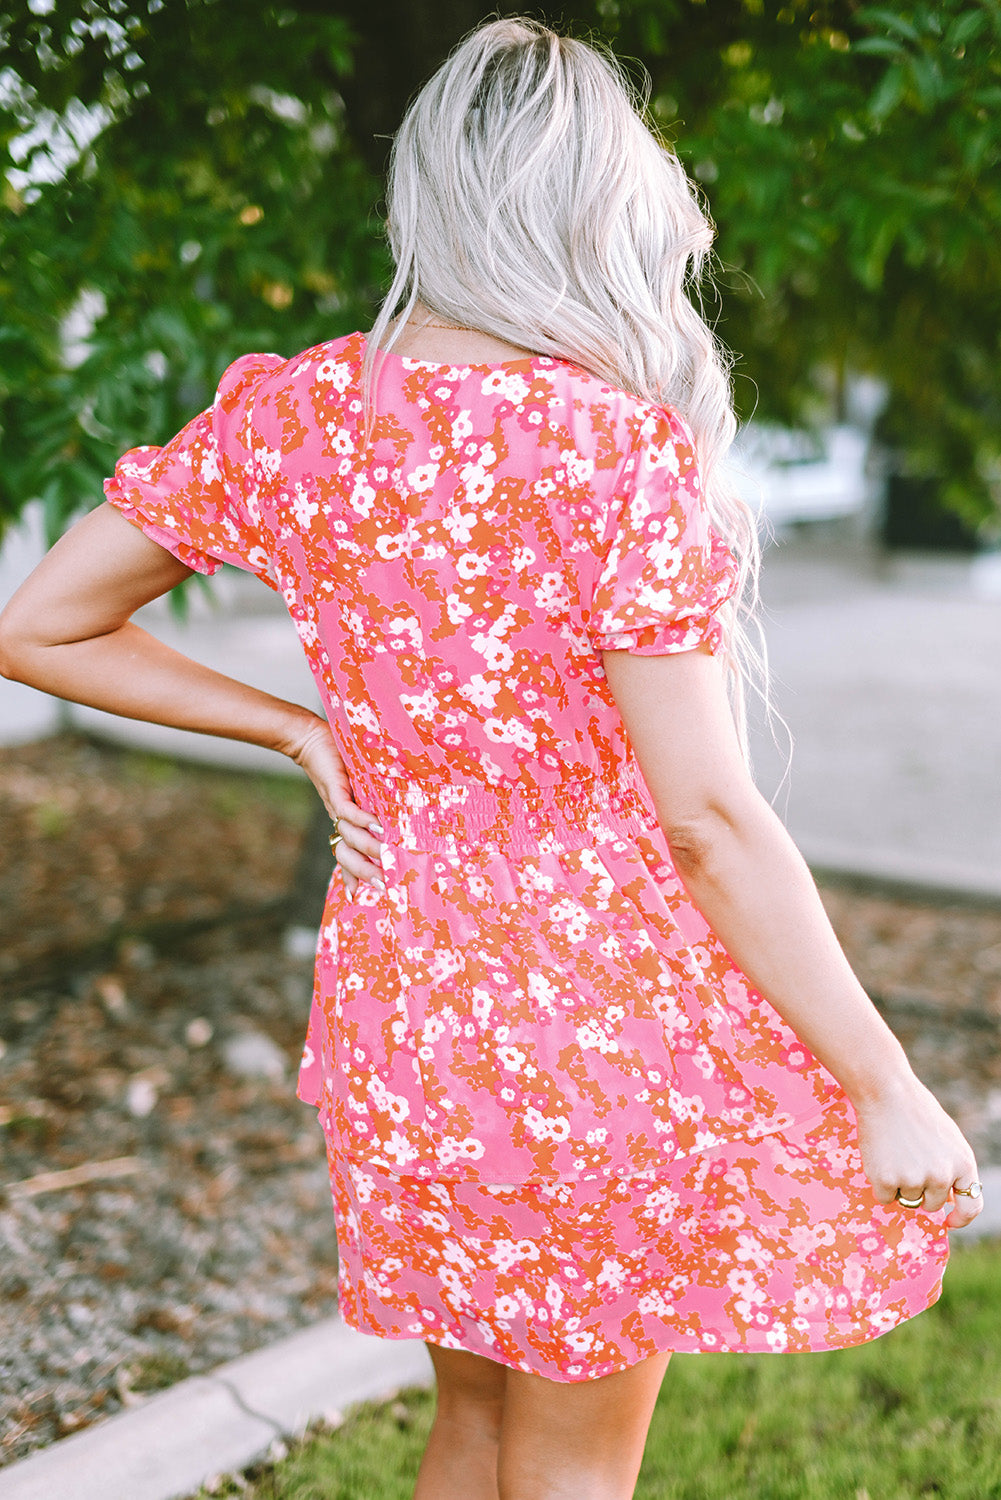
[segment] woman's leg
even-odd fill
[[[670,1354],[656,1355],[620,1373],[578,1383],[562,1383],[520,1372],[466,1351],[444,1349],[428,1343],[437,1382],[436,1415],[418,1475],[414,1500],[630,1500],[633,1494],[652,1413]]]
[[[566,1384],[508,1369],[498,1463],[499,1500],[629,1500],[633,1495],[652,1413],[670,1354],[656,1355],[622,1372],[578,1383]]]
[[[437,1377],[437,1411],[418,1474],[414,1500],[498,1500],[497,1462],[508,1368],[498,1363],[467,1351],[446,1349],[429,1343],[428,1348]]]

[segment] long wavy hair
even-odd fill
[[[699,293],[715,231],[679,161],[648,121],[649,77],[637,89],[612,53],[551,30],[532,19],[488,20],[465,37],[415,97],[394,140],[389,169],[387,232],[397,271],[367,341],[363,379],[365,404],[371,424],[377,357],[392,346],[417,300],[447,321],[480,330],[535,353],[564,357],[641,399],[677,409],[692,430],[711,522],[736,557],[740,571],[739,591],[720,613],[735,720],[747,754],[745,684],[767,691],[763,649],[748,633],[757,605],[760,550],[755,517],[727,481],[723,460],[735,434],[729,359],[704,318]]]

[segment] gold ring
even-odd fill
[[[983,1185],[978,1180],[971,1184],[969,1188],[960,1188],[954,1185],[953,1191],[955,1195],[968,1196],[972,1199],[980,1199],[983,1195]]]
[[[339,832],[339,820],[336,816],[332,818],[333,828],[333,832],[328,836],[328,840],[332,853],[336,854],[336,844],[345,837]]]
[[[911,1209],[920,1207],[923,1202],[925,1195],[923,1191],[917,1199],[910,1199],[905,1197],[898,1191],[896,1196],[901,1205]]]

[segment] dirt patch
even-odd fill
[[[64,955],[71,959],[135,931],[218,919],[228,909],[256,910],[286,893],[312,794],[308,785],[293,778],[233,773],[181,764],[166,757],[121,750],[68,734],[0,754],[0,909],[5,914],[0,979],[36,973]]]

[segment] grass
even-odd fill
[[[123,776],[134,783],[153,789],[183,784],[204,788],[209,794],[213,810],[221,817],[232,818],[245,815],[263,802],[297,826],[305,822],[313,806],[313,793],[305,778],[281,773],[236,770],[180,760],[170,755],[151,751],[126,749],[120,753]]]
[[[1001,1243],[988,1241],[955,1250],[941,1301],[933,1309],[871,1344],[830,1354],[743,1356],[712,1355],[676,1356],[668,1370],[651,1427],[635,1500],[913,1500],[930,1495],[949,1500],[1001,1500]],[[241,1495],[247,1500],[408,1500],[434,1408],[430,1391],[405,1391],[391,1401],[356,1408],[337,1430],[319,1429],[293,1445],[287,1457],[198,1494]]]
[[[189,1376],[191,1372],[189,1363],[183,1356],[166,1351],[154,1351],[134,1360],[127,1368],[128,1384],[131,1390],[138,1392],[152,1392],[168,1388]]]

